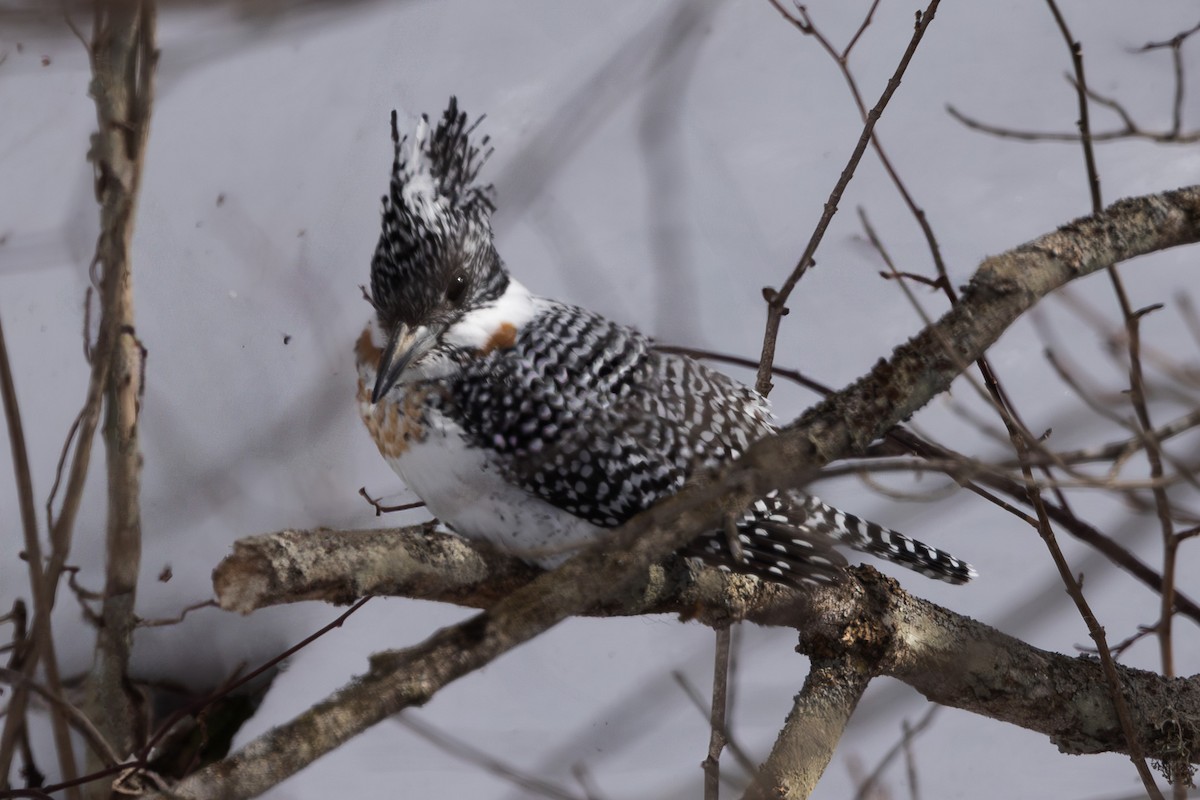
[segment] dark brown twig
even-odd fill
[[[710,710],[706,705],[703,695],[695,685],[680,671],[673,671],[672,676],[681,689],[698,712],[711,720]],[[726,727],[722,732],[726,747],[743,770],[752,776],[757,770],[757,766],[744,748],[740,746]]]
[[[877,135],[872,135],[871,145],[890,180],[924,235],[938,278],[930,283],[942,289],[951,303],[956,302],[956,295],[949,277],[937,238],[923,208],[919,206],[896,169]],[[832,45],[816,26],[802,5],[799,10],[806,31],[817,39],[822,48],[837,64],[847,85],[860,116],[865,124],[868,120],[868,112],[856,79],[849,67],[848,56],[853,43],[865,28],[866,22],[855,35],[855,39],[839,54]],[[883,254],[882,244],[876,244],[877,249]],[[898,272],[889,260],[885,257],[894,272]],[[874,4],[869,12],[868,19],[875,9]]]
[[[1120,102],[1079,84],[1077,77],[1071,82],[1091,100],[1113,111],[1121,121],[1121,128],[1097,133],[1091,130],[1087,136],[1092,142],[1105,142],[1136,138],[1145,139],[1159,143],[1191,144],[1200,141],[1200,131],[1182,132],[1185,77],[1181,48],[1184,42],[1199,30],[1200,25],[1179,33],[1167,41],[1148,43],[1138,50],[1143,53],[1168,48],[1171,52],[1174,80],[1170,128],[1165,131],[1153,131],[1142,128]],[[1083,133],[1071,133],[1019,130],[990,124],[968,116],[949,104],[946,108],[949,115],[970,129],[998,137],[1024,141],[1045,141],[1078,142],[1084,139]],[[1061,14],[1055,13],[1056,19],[1061,18]]]
[[[729,680],[729,668],[731,656],[731,625],[719,627],[715,630],[714,665],[713,685],[709,718],[710,736],[708,752],[703,764],[705,776],[704,800],[719,800],[720,788],[720,757],[728,742],[727,735],[727,703]]]
[[[137,627],[158,627],[169,626],[179,624],[192,612],[206,608],[220,608],[215,600],[210,599],[205,601],[195,603],[184,607],[178,615],[174,617],[164,618],[137,618],[136,623]]]
[[[771,387],[771,369],[773,364],[779,327],[786,312],[786,303],[796,285],[810,266],[841,199],[872,137],[875,125],[898,87],[917,48],[936,13],[940,0],[931,0],[923,13],[919,13],[913,35],[894,72],[876,104],[868,113],[862,132],[848,161],[826,202],[821,216],[808,243],[791,274],[779,290],[764,290],[768,303],[768,316],[755,388],[763,396],[768,395]],[[784,11],[777,0],[771,0],[772,4],[794,24],[801,25]]]
[[[883,773],[896,757],[902,754],[906,754],[911,743],[916,737],[930,726],[941,706],[930,705],[915,724],[910,725],[905,721],[901,738],[884,755],[876,766],[858,786],[854,800],[867,800],[878,784]]]
[[[1107,271],[1126,324],[1130,365],[1130,397],[1143,437],[1152,480],[1158,481],[1163,476],[1162,453],[1157,441],[1152,438],[1153,429],[1146,401],[1146,389],[1140,361],[1140,336],[1139,315],[1134,312],[1116,266],[1112,264]],[[1171,653],[1171,620],[1174,607],[1175,553],[1176,545],[1165,488],[1157,487],[1152,489],[1164,540],[1163,588],[1161,598],[1161,614],[1158,626],[1164,674],[1168,678],[1174,675]],[[1081,44],[1075,40],[1054,0],[1045,0],[1072,55],[1080,114],[1079,125],[1094,213],[1102,207],[1098,176],[1092,146],[1088,110],[1088,99]],[[1088,625],[1109,680],[1114,702],[1127,737],[1133,737],[1133,728],[1124,705],[1123,688],[1117,678],[1104,633],[1083,599],[1082,588],[1075,585],[1074,577],[1064,569],[1065,561],[1060,553],[1054,553],[1071,595]],[[1130,741],[1131,757],[1150,797],[1162,797],[1148,766],[1140,756],[1140,744]],[[1048,544],[1053,544],[1053,534],[1048,534]]]
[[[1074,84],[1077,90],[1079,113],[1078,126],[1080,133],[1080,140],[1083,150],[1089,187],[1092,203],[1092,213],[1096,213],[1103,207],[1100,188],[1100,181],[1095,160],[1089,116],[1087,85],[1081,43],[1074,39],[1055,0],[1045,0],[1066,43],[1071,56],[1074,73]]]
[[[379,498],[374,498],[369,494],[364,486],[358,490],[358,494],[364,498],[375,510],[375,516],[378,517],[385,513],[392,513],[424,507],[425,503],[421,501],[391,506],[383,505]]]
[[[111,766],[122,761],[88,717],[61,696],[29,679],[22,673],[16,670],[0,668],[0,680],[14,686],[22,685],[45,700],[49,705],[63,713],[73,727],[82,735],[94,754],[106,762],[105,766]]]
[[[1174,99],[1172,111],[1172,122],[1171,133],[1179,135],[1182,125],[1184,94],[1184,72],[1181,48],[1184,42],[1193,35],[1200,31],[1200,24],[1177,34],[1167,41],[1153,42],[1148,43],[1141,48],[1141,52],[1146,52],[1157,49],[1169,49],[1171,53],[1175,83],[1174,88]]]

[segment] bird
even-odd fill
[[[508,272],[493,238],[494,186],[479,181],[480,170],[493,152],[490,137],[476,134],[483,117],[471,122],[453,97],[435,126],[422,114],[411,135],[400,135],[395,110],[390,117],[394,155],[388,192],[382,199],[382,228],[370,267],[369,301],[374,310],[355,346],[358,411],[382,456],[439,521],[464,538],[484,541],[529,563],[550,568],[690,482],[741,456],[753,443],[778,431],[766,397],[691,357],[661,350],[644,334],[584,308],[535,295]],[[876,556],[936,579],[960,585],[977,575],[972,565],[928,545],[835,508],[804,492],[778,489],[758,498],[715,530],[700,533],[679,555],[727,570],[794,587],[842,581],[848,562],[837,545]]]

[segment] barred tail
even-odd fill
[[[969,563],[917,540],[831,507],[814,497],[798,493],[781,496],[774,492],[757,502],[736,521],[738,554],[731,552],[727,533],[716,532],[693,543],[685,553],[726,569],[753,574],[768,580],[794,585],[836,582],[847,562],[832,546],[838,544],[885,559],[931,578],[962,585],[978,575]]]
[[[811,496],[805,496],[800,507],[809,525],[823,529],[838,542],[853,549],[873,555],[903,566],[929,577],[955,584],[964,584],[978,575],[972,565],[945,552],[900,533],[834,508]]]

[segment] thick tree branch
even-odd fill
[[[800,488],[830,459],[863,452],[872,441],[946,389],[963,367],[981,356],[1011,323],[1048,293],[1071,280],[1134,256],[1200,240],[1200,186],[1119,202],[1101,214],[1075,222],[1008,253],[984,261],[954,309],[896,351],[861,380],[818,405],[775,437],[757,443],[743,459],[636,517],[558,569],[538,577],[470,620],[439,632],[418,647],[375,655],[367,673],[304,713],[251,742],[245,749],[192,775],[174,788],[176,798],[249,797],[261,792],[367,728],[404,708],[424,703],[443,685],[476,669],[573,614],[646,589],[650,566],[686,544],[699,531],[716,527],[728,509],[741,507],[772,488]],[[936,636],[922,630],[905,652],[920,652],[930,659],[951,645],[956,656],[941,663],[950,681],[961,668],[961,647],[965,634]],[[1093,708],[1112,708],[1100,680]],[[906,675],[915,685],[930,678],[930,674]],[[1153,739],[1142,740],[1147,753],[1154,753]],[[897,671],[910,662],[900,657]]]
[[[848,656],[834,659],[813,658],[809,673],[766,762],[745,795],[746,800],[766,800],[770,798],[809,798],[830,760],[855,708],[873,675],[869,664],[856,657]]]
[[[212,573],[218,605],[225,610],[248,614],[259,608],[304,600],[319,600],[341,604],[369,595],[396,595],[435,600],[483,609],[527,582],[540,571],[508,556],[479,549],[459,537],[436,531],[433,523],[405,528],[358,531],[288,531],[238,540],[231,555],[225,558]]]
[[[816,659],[840,659],[846,646],[866,648],[875,673],[897,677],[938,702],[1043,733],[1068,754],[1125,751],[1098,661],[1045,652],[976,621],[907,594],[899,585],[866,567],[856,572],[858,581],[802,594],[749,578],[675,562],[653,570],[642,589],[580,612],[587,615],[616,616],[672,612],[716,627],[737,620],[798,629],[805,650]],[[424,526],[370,531],[288,531],[241,540],[213,574],[221,606],[246,613],[256,607],[306,599],[348,602],[358,591],[448,602],[474,607],[489,605],[540,572],[512,557]],[[1122,682],[1130,688],[1139,739],[1154,758],[1174,755],[1180,746],[1200,763],[1200,727],[1188,730],[1180,720],[1200,719],[1200,682],[1167,679],[1153,673],[1118,666]],[[338,565],[306,576],[305,570],[333,559]],[[245,587],[270,587],[270,591],[247,591]],[[849,654],[862,661],[863,651]]]

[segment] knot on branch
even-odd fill
[[[886,661],[892,652],[896,629],[891,620],[892,592],[901,591],[897,582],[867,565],[849,569],[845,581],[838,591],[816,593],[812,602],[818,606],[814,624],[806,625],[797,650],[815,661],[850,661],[871,665],[871,672],[878,674],[877,666]]]

